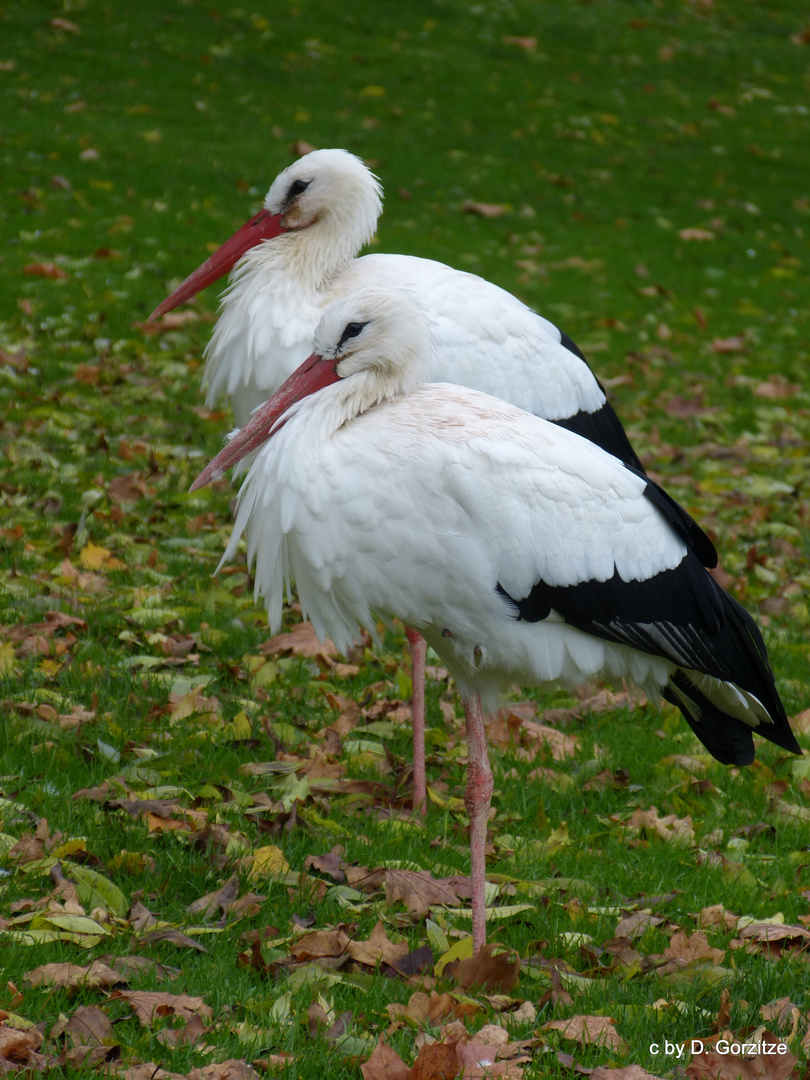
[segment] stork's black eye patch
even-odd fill
[[[289,201],[306,190],[310,185],[312,181],[310,180],[306,180],[298,179],[293,182],[288,189],[287,196]]]
[[[366,322],[351,322],[346,326],[338,343],[338,349],[349,339],[358,336],[367,324]]]

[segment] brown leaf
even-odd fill
[[[374,967],[381,962],[391,965],[395,965],[409,954],[409,946],[407,941],[396,943],[389,940],[382,922],[378,921],[366,941],[353,940],[348,943],[347,950],[353,959],[359,963]]]
[[[128,979],[132,976],[147,973],[157,981],[176,978],[182,971],[178,968],[159,963],[153,959],[138,955],[116,956],[107,954],[99,958],[99,962],[101,962]]]
[[[70,276],[63,269],[56,264],[51,262],[44,263],[40,262],[24,265],[22,273],[31,276],[38,276],[58,280],[66,280]]]
[[[157,1034],[157,1039],[164,1045],[170,1048],[174,1048],[184,1045],[188,1046],[196,1044],[206,1032],[206,1026],[200,1015],[194,1014],[188,1022],[181,1027],[164,1029]]]
[[[483,1011],[483,1006],[468,999],[460,1000],[451,993],[439,994],[432,990],[429,995],[422,991],[416,991],[405,1006],[397,1002],[385,1008],[393,1020],[401,1017],[409,1019],[420,1025],[426,1022],[436,1028],[447,1019],[462,1020]]]
[[[220,909],[225,916],[237,899],[240,885],[238,875],[233,874],[221,888],[202,897],[195,901],[186,908],[186,913],[195,917],[201,916],[205,919],[213,918]]]
[[[612,1017],[607,1016],[579,1015],[566,1020],[549,1021],[543,1026],[543,1030],[557,1030],[567,1039],[577,1041],[583,1046],[594,1045],[601,1045],[613,1050],[624,1051],[627,1047],[616,1030]]]
[[[735,930],[740,917],[733,914],[733,913],[724,908],[723,904],[717,904],[702,909],[698,917],[698,922],[700,927],[709,927],[717,925],[723,926],[728,930]]]
[[[103,1063],[109,1063],[119,1060],[121,1056],[121,1045],[112,1041],[110,1045],[104,1044],[80,1044],[64,1049],[62,1056],[64,1063],[77,1070],[81,1068],[88,1069],[94,1068]]]
[[[419,975],[419,982],[427,988],[433,985],[433,981],[426,977],[427,973],[432,969],[435,963],[433,952],[429,945],[425,944],[413,951],[408,953],[402,958],[394,963],[386,964],[383,969],[383,973],[387,976],[397,976],[407,980]]]
[[[691,816],[679,820],[675,814],[660,818],[656,807],[652,807],[647,810],[636,810],[627,822],[628,827],[652,833],[661,839],[679,846],[683,846],[693,843],[695,839]]]
[[[20,1030],[8,1027],[0,1022],[0,1061],[7,1061],[25,1064],[31,1053],[37,1051],[43,1042],[42,1035],[35,1029]]]
[[[626,937],[631,939],[641,937],[649,926],[658,926],[666,921],[662,918],[654,915],[649,912],[636,912],[620,920],[615,929],[615,938]]]
[[[114,971],[98,960],[89,965],[81,966],[66,962],[59,962],[42,965],[24,974],[23,981],[30,986],[40,985],[66,987],[99,987],[107,989],[111,987],[125,985],[128,981],[126,977]]]
[[[444,975],[455,979],[463,991],[475,986],[491,993],[507,993],[517,984],[520,971],[520,957],[512,950],[505,950],[495,942],[484,946],[472,958],[455,961],[445,966]],[[496,953],[496,949],[502,950]]]
[[[713,231],[701,228],[693,227],[690,227],[679,230],[678,235],[681,239],[688,241],[710,241],[715,239],[716,235]]]
[[[214,1063],[201,1068],[191,1069],[186,1080],[260,1080],[260,1074],[246,1061],[239,1059],[229,1059],[223,1062]],[[281,1069],[293,1059],[287,1055],[270,1055],[277,1060],[273,1073],[274,1075],[277,1067]]]
[[[384,1041],[385,1037],[381,1036],[369,1059],[361,1065],[361,1072],[364,1080],[413,1080],[412,1070],[406,1065],[395,1051]]]
[[[314,931],[305,935],[290,948],[290,955],[296,960],[301,962],[324,957],[338,957],[346,953],[350,940],[343,929],[328,931],[324,930]]]
[[[123,1080],[188,1080],[185,1075],[168,1071],[150,1061],[132,1063],[113,1071],[112,1075],[119,1077]],[[190,1076],[195,1072],[199,1074],[200,1070],[191,1070]]]
[[[149,931],[139,936],[138,941],[142,944],[168,943],[181,948],[190,948],[205,953],[209,952],[201,943],[173,928],[166,928]]]
[[[789,1050],[784,1054],[762,1051],[764,1044],[778,1045],[780,1040],[765,1028],[756,1032],[756,1041],[752,1038],[735,1037],[732,1032],[726,1031],[710,1039],[700,1040],[702,1047],[701,1052],[694,1055],[686,1070],[686,1076],[691,1080],[787,1080],[798,1060]],[[741,1046],[747,1043],[759,1047],[756,1052],[746,1055],[730,1052],[731,1046]]]
[[[266,656],[284,653],[309,658],[319,658],[328,664],[339,656],[333,643],[328,638],[323,642],[319,641],[313,627],[309,621],[295,625],[290,632],[279,634],[264,642],[260,648],[261,653]]]
[[[179,995],[150,991],[116,991],[110,996],[115,999],[125,1001],[134,1011],[142,1026],[151,1027],[154,1021],[156,1012],[159,1016],[173,1016],[188,1021],[195,1015],[211,1018],[212,1010],[201,997],[195,997],[183,994]]]
[[[759,398],[769,400],[776,400],[792,398],[801,392],[802,388],[800,384],[790,382],[783,376],[775,374],[768,380],[757,385],[754,391],[754,395]]]
[[[308,855],[304,861],[304,870],[314,869],[320,873],[329,875],[336,883],[343,884],[347,881],[345,870],[348,864],[342,858],[343,847],[337,846],[330,852],[320,856]]]
[[[502,216],[506,211],[506,207],[502,205],[466,200],[462,205],[463,212],[477,215],[486,218],[496,218]]]
[[[149,488],[139,471],[116,476],[107,487],[107,493],[111,501],[120,504],[137,501],[148,494],[154,494],[154,488]]]
[[[738,942],[732,942],[732,948],[743,943],[756,943],[764,955],[777,959],[785,952],[801,952],[810,948],[810,930],[798,925],[777,925],[769,923],[752,923],[740,930]]]
[[[457,1055],[456,1042],[423,1043],[419,1051],[411,1074],[412,1080],[453,1080],[460,1075],[462,1067]]]
[[[143,321],[132,322],[132,327],[139,330],[147,336],[153,336],[160,335],[173,330],[179,329],[191,323],[200,322],[214,322],[214,316],[208,312],[199,312],[192,310],[185,310],[181,312],[170,312],[163,316],[160,320],[155,322]]]
[[[503,44],[513,45],[528,51],[533,51],[536,49],[537,41],[536,37],[518,36],[513,36],[507,35],[502,38]]]
[[[664,950],[663,955],[669,958],[688,963],[698,960],[708,960],[715,964],[721,964],[725,956],[725,950],[710,947],[704,931],[696,931],[690,936],[681,930],[672,935],[669,946]]]
[[[747,347],[747,339],[742,335],[737,335],[722,339],[716,339],[712,341],[711,346],[712,351],[721,354],[745,352]]]
[[[420,916],[428,912],[432,904],[455,906],[461,904],[461,897],[469,897],[470,893],[469,879],[458,877],[448,877],[435,880],[427,870],[417,872],[387,868],[385,875],[386,902],[389,906],[401,900],[412,915]]]
[[[712,1030],[716,1033],[727,1028],[731,1016],[730,991],[726,985],[721,992],[720,1002],[717,1016],[712,1024]]]
[[[760,1016],[764,1022],[770,1022],[774,1020],[781,1025],[791,1018],[797,1017],[799,1014],[798,1008],[787,996],[765,1004],[760,1010]]]
[[[100,1008],[92,1006],[88,1007],[83,1006],[76,1009],[61,1029],[60,1033],[70,1037],[74,1045],[84,1045],[93,1046],[113,1041],[113,1029],[111,1020]]]

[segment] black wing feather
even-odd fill
[[[625,645],[732,684],[756,696],[770,716],[773,723],[759,725],[756,732],[785,749],[801,753],[775,686],[762,636],[752,617],[716,583],[693,553],[688,551],[680,565],[644,581],[624,581],[616,571],[608,581],[587,581],[568,586],[551,586],[538,581],[524,599],[514,600],[499,584],[496,589],[513,604],[517,618],[532,622],[547,618],[552,610],[574,627],[595,637]],[[726,715],[696,688],[685,671],[678,672],[682,687],[701,710],[698,724],[672,690],[664,695],[679,707],[708,750],[720,759],[742,763],[747,754],[740,721]]]

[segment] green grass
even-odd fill
[[[201,358],[211,322],[148,337],[136,324],[258,205],[272,177],[296,155],[295,142],[346,147],[373,164],[387,190],[376,250],[419,254],[486,275],[559,323],[580,344],[607,385],[645,463],[715,536],[731,588],[761,621],[789,715],[810,706],[808,686],[808,290],[810,49],[800,39],[808,16],[800,3],[550,3],[345,5],[319,0],[287,10],[144,3],[136,9],[35,1],[0,9],[0,157],[3,166],[0,316],[0,500],[0,833],[19,841],[44,817],[66,850],[181,932],[203,925],[185,908],[238,873],[242,890],[266,896],[259,913],[200,936],[208,952],[143,941],[122,916],[106,941],[89,950],[68,941],[23,946],[9,937],[10,921],[53,892],[48,864],[0,864],[0,983],[0,1007],[50,1030],[59,1014],[97,1003],[113,1018],[124,1061],[154,1061],[179,1074],[214,1061],[290,1050],[298,1076],[353,1076],[389,1021],[385,1005],[408,1000],[415,986],[364,971],[320,971],[313,983],[286,967],[294,915],[321,929],[344,923],[363,941],[380,917],[414,949],[427,943],[426,924],[375,894],[347,906],[303,861],[342,843],[346,862],[372,867],[399,862],[444,874],[468,869],[464,813],[432,806],[426,831],[397,820],[408,791],[409,732],[404,722],[352,733],[390,750],[383,788],[351,793],[302,788],[292,821],[283,777],[244,775],[239,767],[293,753],[305,759],[337,716],[324,692],[371,704],[407,698],[410,680],[399,637],[359,656],[360,674],[341,678],[310,659],[281,659],[258,688],[252,677],[267,630],[244,572],[210,578],[230,528],[228,485],[185,495],[202,462],[218,448],[230,418],[200,409]],[[786,995],[805,1010],[806,952],[771,959],[727,948],[735,933],[709,928],[709,943],[726,951],[720,972],[692,966],[680,979],[608,966],[619,909],[652,906],[665,920],[633,943],[643,958],[664,952],[675,925],[692,933],[701,909],[720,902],[736,914],[798,922],[807,914],[807,821],[783,812],[808,801],[802,767],[763,744],[757,767],[738,773],[710,764],[701,785],[667,758],[696,750],[678,716],[646,707],[570,715],[580,748],[562,762],[496,747],[492,875],[508,875],[533,908],[504,922],[495,935],[525,959],[557,960],[588,978],[569,983],[573,1004],[549,1004],[515,1034],[540,1036],[589,1067],[612,1061],[670,1075],[677,1062],[650,1054],[651,1042],[708,1036],[728,984],[733,1031],[758,1024],[761,1005]],[[24,974],[41,964],[132,953],[182,969],[170,983],[150,971],[132,977],[131,988],[202,995],[214,1013],[206,1044],[169,1050],[103,991],[27,988]],[[229,855],[184,832],[148,831],[145,820],[74,794],[118,776],[136,793],[170,787],[183,811],[195,811],[240,839]],[[431,684],[429,782],[456,797],[464,785],[460,720],[447,725],[439,707],[455,700],[445,683]],[[627,1052],[580,1047],[541,1030],[546,1020],[591,1013],[613,1014]],[[650,808],[692,820],[696,843],[681,847],[623,829],[634,810]],[[307,1035],[307,1008],[318,996],[355,1016],[345,1059],[329,1041]],[[177,700],[200,677],[219,704],[215,721],[170,719]],[[248,876],[252,850],[277,844],[299,884]],[[267,973],[238,964],[245,931],[274,926],[284,944],[262,943]],[[549,969],[526,965],[513,995],[537,1002],[550,986]],[[13,635],[52,609],[86,620],[83,626]],[[352,779],[378,780],[375,761],[346,751],[337,758]],[[525,1076],[567,1075],[553,1056],[536,1054]],[[404,1026],[389,1041],[409,1063],[414,1058],[414,1030]],[[525,778],[541,763],[574,781],[547,786]],[[602,769],[627,770],[626,783],[583,789]],[[462,212],[467,199],[504,207],[494,219]],[[538,845],[564,822],[571,841],[550,853]],[[463,934],[470,926],[450,908],[432,917]],[[574,701],[557,693],[539,706],[572,709]],[[92,543],[118,561],[92,567]],[[55,717],[92,713],[75,727]],[[212,290],[196,310],[216,311]]]

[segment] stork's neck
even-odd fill
[[[237,281],[247,275],[257,275],[269,287],[276,288],[284,280],[284,291],[308,297],[326,292],[332,283],[349,265],[367,238],[359,237],[348,230],[335,228],[331,216],[322,218],[306,228],[292,230],[260,244],[248,251],[237,266],[233,280]]]

